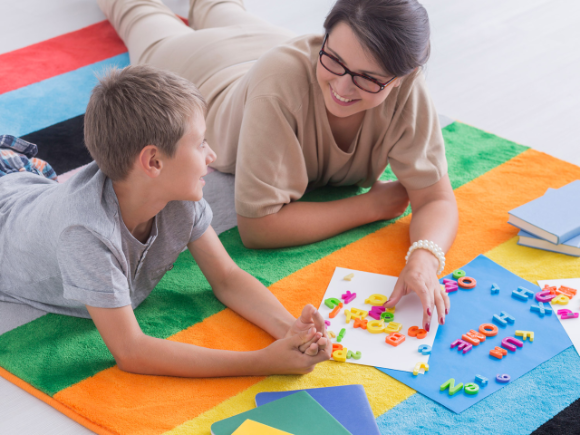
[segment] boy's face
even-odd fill
[[[216,154],[209,146],[205,140],[206,123],[203,116],[197,113],[189,123],[184,134],[177,143],[177,149],[175,155],[171,158],[164,158],[163,173],[166,188],[170,194],[172,200],[198,201],[202,199],[205,182],[202,177],[207,174],[207,166],[216,159]]]

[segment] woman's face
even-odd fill
[[[348,73],[342,76],[336,75],[327,70],[320,62],[319,56],[316,71],[317,81],[322,91],[327,111],[337,117],[344,118],[380,105],[387,97],[393,88],[399,86],[401,78],[397,78],[381,91],[377,93],[370,93],[359,88],[353,83],[352,78]],[[385,83],[392,79],[392,75],[388,75],[370,53],[360,43],[348,24],[340,21],[331,31],[327,39],[324,51],[339,59],[349,70],[355,73],[364,74],[373,78],[380,82]]]

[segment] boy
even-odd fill
[[[9,174],[0,179],[0,300],[25,303],[50,312],[92,318],[104,341],[122,371],[145,374],[199,377],[308,373],[319,362],[329,359],[331,350],[322,317],[312,305],[306,305],[299,319],[295,319],[263,285],[235,265],[210,226],[212,212],[203,198],[204,175],[216,156],[205,140],[205,102],[193,84],[173,74],[147,66],[132,66],[124,69],[109,71],[93,91],[85,116],[85,142],[94,161],[63,185],[30,173]],[[185,247],[189,250],[221,302],[278,339],[265,349],[251,352],[236,352],[210,349],[146,336],[141,330],[133,312],[165,274]]]

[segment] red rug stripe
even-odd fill
[[[72,32],[35,44],[7,53],[0,55],[0,94],[8,92],[109,58],[128,51],[124,44],[108,21],[103,21],[73,32]]]

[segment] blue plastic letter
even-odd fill
[[[498,316],[497,314],[493,316],[493,321],[497,324],[501,326],[506,326],[508,322],[512,325],[515,321],[515,318],[507,313],[503,311]]]

